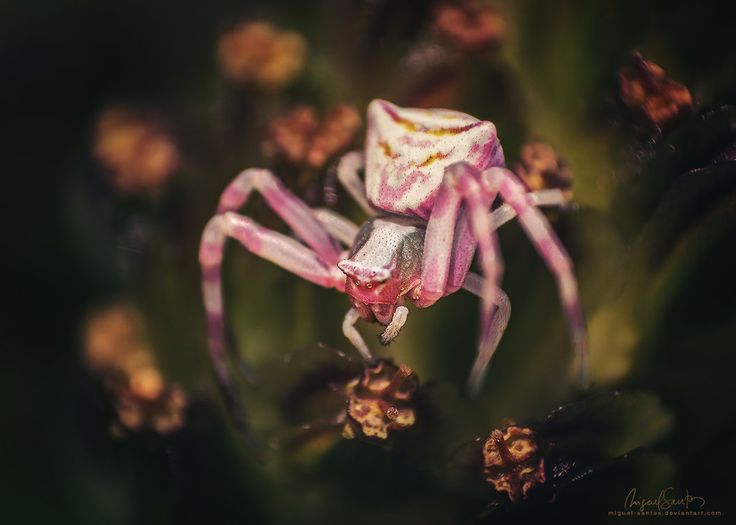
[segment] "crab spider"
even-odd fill
[[[247,169],[232,181],[221,196],[217,213],[204,228],[199,255],[203,276],[203,291],[208,320],[209,343],[219,381],[226,387],[230,385],[226,354],[225,321],[221,291],[221,267],[225,238],[230,237],[241,243],[247,250],[278,265],[315,284],[346,292],[352,305],[344,318],[343,333],[367,361],[372,359],[371,352],[354,325],[361,319],[385,326],[379,340],[386,345],[398,335],[408,316],[407,302],[423,309],[462,288],[481,298],[480,340],[468,384],[474,392],[481,386],[484,373],[510,318],[510,301],[500,287],[503,269],[495,229],[515,216],[556,279],[561,302],[569,322],[583,384],[587,381],[587,337],[572,262],[538,206],[565,205],[565,198],[558,189],[529,193],[515,175],[504,167],[504,155],[493,124],[456,111],[401,108],[381,99],[369,104],[365,152],[347,153],[338,164],[338,180],[370,217],[360,228],[330,209],[311,209],[294,195],[267,169]],[[254,190],[261,194],[271,208],[286,222],[299,240],[264,228],[236,211],[244,205]],[[468,271],[477,251],[481,275]],[[499,197],[504,203],[491,212],[494,201]],[[365,183],[359,175],[364,169]]]

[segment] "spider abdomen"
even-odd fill
[[[368,107],[368,130],[366,140],[366,191],[369,202],[377,208],[393,213],[419,217],[427,221],[433,206],[436,193],[441,183],[447,166],[457,162],[464,161],[479,169],[504,165],[503,153],[494,124],[457,111],[412,109],[401,108],[383,100],[374,100]]]

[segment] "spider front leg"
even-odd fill
[[[463,287],[475,253],[476,245],[475,237],[467,218],[467,209],[461,208],[455,228],[449,274],[446,290],[446,295],[454,292]],[[555,189],[549,189],[527,193],[528,197],[534,206],[542,207],[547,206],[561,207],[569,205],[569,201],[561,190]],[[516,213],[510,205],[503,204],[490,213],[491,227],[495,230],[516,217]]]
[[[509,172],[500,168],[493,168],[481,174],[477,169],[465,163],[458,163],[448,167],[427,226],[421,288],[417,303],[420,307],[429,306],[444,294],[450,293],[462,286],[481,297],[481,332],[477,356],[468,382],[472,392],[481,386],[485,370],[507,325],[510,313],[510,304],[506,295],[497,286],[502,274],[502,263],[497,245],[495,229],[516,215],[557,279],[565,311],[570,322],[574,344],[578,356],[582,383],[587,385],[587,339],[571,261],[543,215],[535,206],[562,204],[561,196],[551,192],[527,194],[520,182]],[[483,276],[481,280],[467,271],[477,242]],[[499,192],[507,203],[491,214],[487,210]]]
[[[588,347],[586,327],[579,298],[577,282],[573,272],[573,263],[545,217],[535,206],[521,183],[512,172],[504,168],[495,167],[480,173],[481,182],[486,192],[491,193],[499,192],[502,198],[516,213],[522,227],[544,261],[557,280],[558,290],[571,330],[574,348],[577,354],[581,386],[588,385]]]
[[[373,357],[371,352],[363,338],[355,327],[355,325],[363,316],[357,308],[354,307],[349,309],[344,318],[342,326],[343,334],[358,351],[360,353],[364,360],[369,362],[373,360]]]
[[[335,266],[342,253],[337,244],[304,203],[286,189],[270,171],[258,169],[249,169],[237,176],[224,192],[219,203],[218,214],[211,219],[204,230],[200,247],[200,263],[202,268],[204,304],[207,312],[209,345],[219,383],[228,390],[231,386],[226,357],[226,330],[221,288],[221,268],[225,238],[234,237],[248,250],[316,284],[344,290],[344,277]],[[260,192],[270,206],[310,248],[282,234],[265,229],[247,217],[237,215],[234,211],[244,205],[253,190]]]
[[[477,392],[481,385],[484,372],[507,325],[510,314],[510,304],[506,295],[497,287],[503,273],[503,265],[498,248],[495,231],[488,210],[496,194],[484,192],[478,181],[467,169],[463,162],[448,167],[438,192],[426,230],[420,289],[416,301],[418,307],[427,307],[443,296],[460,287],[465,280],[477,242],[480,263],[483,271],[483,280],[477,292],[481,298],[480,337],[477,356],[470,375],[469,385],[471,392]],[[465,202],[465,209],[460,207]]]

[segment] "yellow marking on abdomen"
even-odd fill
[[[418,167],[425,167],[437,161],[448,157],[449,153],[436,152],[431,154],[421,163],[416,166]]]
[[[379,140],[378,145],[386,156],[393,159],[398,157],[400,155],[397,153],[393,152],[393,151],[390,145],[385,141],[380,141]]]

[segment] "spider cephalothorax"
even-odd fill
[[[382,333],[381,340],[385,345],[399,334],[395,324],[405,317],[404,296],[415,291],[420,282],[421,264],[425,231],[423,226],[397,218],[391,220],[373,218],[368,220],[358,233],[347,258],[340,261],[337,267],[346,274],[345,292],[350,296],[351,302],[362,318],[367,321],[376,321],[385,326],[393,326]]]
[[[348,293],[352,305],[342,324],[345,335],[369,362],[372,354],[354,325],[360,319],[382,323],[381,343],[387,344],[398,335],[408,316],[407,300],[422,309],[463,287],[481,298],[481,332],[476,361],[471,372],[470,386],[478,388],[488,363],[506,327],[510,313],[509,300],[500,287],[503,266],[494,230],[515,216],[557,280],[561,300],[570,324],[584,382],[586,369],[587,340],[572,263],[538,206],[566,204],[567,200],[560,190],[528,192],[515,175],[505,168],[503,152],[493,124],[456,111],[437,109],[405,109],[379,99],[369,105],[365,152],[347,153],[338,165],[338,180],[370,217],[361,228],[330,209],[311,209],[288,190],[269,170],[247,169],[235,178],[222,195],[217,213],[205,228],[200,249],[205,304],[207,308],[210,344],[220,381],[229,384],[225,355],[224,314],[220,284],[220,271],[225,237],[233,237],[250,251],[314,283]],[[253,190],[260,192],[272,209],[292,228],[299,241],[264,228],[236,211],[244,205]],[[476,250],[481,275],[469,272]],[[505,203],[490,212],[497,197]],[[365,183],[359,174],[365,170]]]

